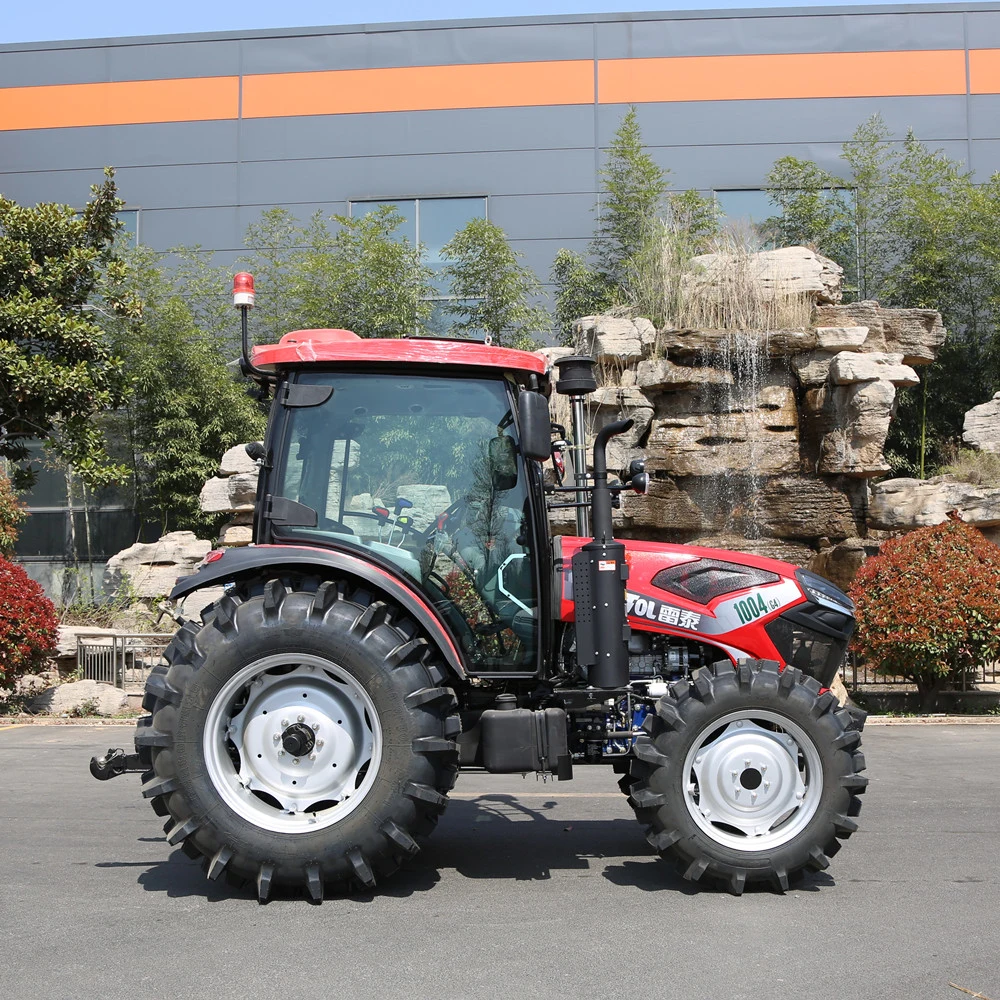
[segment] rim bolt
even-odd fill
[[[738,772],[736,770],[732,770],[734,771],[731,771],[731,775],[734,782],[736,781],[738,776]]]
[[[700,764],[703,760],[703,756],[700,755],[696,757],[695,762],[696,764]]]
[[[759,769],[763,772],[766,772],[767,768],[767,764],[761,764]]]
[[[800,801],[802,800],[804,796],[802,792],[796,792],[795,795],[795,799]]]
[[[735,791],[735,797],[738,798],[741,790],[738,787]]]
[[[300,714],[300,715],[297,716],[297,721],[300,723],[304,722],[304,716]]]
[[[743,724],[743,720],[737,720],[735,724],[737,728],[742,728]]]
[[[749,759],[745,759],[744,762],[744,767],[747,768],[751,767],[751,760]]]
[[[770,782],[764,782],[764,791],[766,792],[768,791],[770,786]]]

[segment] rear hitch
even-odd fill
[[[140,761],[138,754],[126,754],[122,748],[109,748],[106,754],[101,757],[92,756],[89,766],[91,774],[98,780],[107,780],[127,772],[138,772],[146,769]]]

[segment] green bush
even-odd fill
[[[925,709],[932,706],[938,691],[955,684],[979,666],[1000,657],[1000,548],[985,539],[979,531],[954,516],[947,521],[886,542],[878,556],[867,561],[856,576],[850,593],[857,606],[858,627],[853,648],[872,661],[880,672],[916,682]]]

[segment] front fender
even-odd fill
[[[169,595],[172,600],[178,600],[197,590],[241,578],[258,575],[264,570],[287,568],[324,575],[346,574],[361,580],[384,592],[416,620],[439,649],[450,667],[462,679],[468,676],[457,645],[447,625],[433,606],[408,580],[390,567],[337,550],[305,546],[281,545],[257,545],[223,550],[221,556],[202,566],[193,574],[180,579]]]

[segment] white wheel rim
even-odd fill
[[[815,816],[823,790],[822,763],[814,742],[797,723],[773,711],[749,709],[727,714],[702,730],[685,758],[683,772],[685,805],[696,824],[716,842],[742,852],[768,851],[792,841]]]
[[[212,784],[228,806],[243,819],[262,829],[283,833],[306,833],[330,827],[352,812],[368,794],[376,778],[382,756],[382,733],[378,715],[368,694],[351,673],[324,657],[305,654],[281,654],[264,657],[240,669],[220,690],[209,709],[203,740],[206,768]]]

